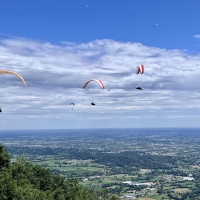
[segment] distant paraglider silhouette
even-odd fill
[[[154,24],[153,27],[156,31],[158,24]]]
[[[71,101],[70,106],[75,106],[74,105],[76,104],[72,102]],[[73,111],[73,107],[72,108]]]
[[[138,90],[144,90],[140,87],[135,88]]]
[[[138,73],[143,74],[144,72],[144,65],[138,65],[136,68],[136,74],[140,74]],[[138,90],[144,90],[140,87],[135,88]]]
[[[98,79],[91,79],[86,82],[85,83],[83,86],[83,89],[85,89],[88,84],[92,81],[96,82],[97,83],[101,86],[102,89],[104,89],[104,85],[102,81]],[[93,106],[96,104],[92,102],[91,105]]]

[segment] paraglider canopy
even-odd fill
[[[144,65],[138,65],[136,68],[136,74],[140,74],[139,73],[143,74],[144,72]]]
[[[88,80],[83,86],[83,90],[88,84],[89,83],[92,81],[95,81],[96,82],[100,85],[102,89],[104,89],[104,85],[102,81],[98,79],[92,79]]]
[[[155,30],[157,28],[158,24],[154,24],[153,27]]]
[[[138,73],[143,74],[144,72],[144,65],[141,64],[141,65],[136,66],[136,74],[140,74]],[[138,90],[144,90],[140,87],[135,88]]]
[[[72,107],[76,104],[72,102],[69,104],[73,106]],[[73,110],[73,109],[74,108],[70,109]]]
[[[12,74],[19,77],[23,82],[25,86],[27,85],[26,82],[23,77],[16,73],[8,70],[0,70],[0,74]]]

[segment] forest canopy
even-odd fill
[[[4,146],[0,144],[0,200],[20,200],[24,199],[37,200],[101,200],[119,200],[119,197],[115,195],[110,195],[108,189],[104,189],[97,191],[92,190],[94,189],[87,189],[80,185],[76,179],[66,179],[62,176],[58,174],[52,174],[50,170],[42,167],[38,165],[33,164],[29,162],[24,158],[18,158],[15,162],[11,162],[11,157],[10,155]]]

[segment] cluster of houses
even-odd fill
[[[122,183],[130,185],[142,186],[143,185],[150,187],[151,186],[155,183],[152,182],[140,183],[129,181],[126,181],[122,182]]]
[[[164,178],[169,181],[171,181],[175,180],[179,178],[183,180],[190,181],[194,180],[195,179],[191,176],[185,177],[179,176],[175,176],[171,174],[169,175],[165,175]]]

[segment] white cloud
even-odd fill
[[[1,75],[0,83],[1,85],[1,104],[3,108],[3,113],[9,119],[14,119],[20,115],[26,122],[29,118],[52,119],[52,124],[54,119],[68,118],[75,119],[117,119],[134,119],[141,120],[145,117],[155,119],[168,111],[173,113],[167,116],[188,116],[187,112],[200,109],[199,103],[200,95],[200,55],[191,55],[187,51],[162,49],[158,48],[145,46],[139,43],[121,42],[110,40],[98,40],[83,44],[79,44],[64,42],[60,45],[54,45],[49,43],[30,40],[22,38],[9,39],[2,40],[0,46],[0,69],[8,69],[21,74],[27,82],[28,86],[24,87],[20,79],[11,75]],[[99,85],[94,83],[89,84],[87,89],[83,90],[82,87],[86,80],[92,78],[99,78],[104,82],[105,90],[100,89]],[[139,64],[145,64],[145,73],[136,75],[135,68]],[[144,87],[144,91],[138,91],[134,89],[138,86]],[[71,109],[70,102],[76,102],[72,111]],[[90,104],[93,100],[97,105],[92,107]],[[193,114],[191,112],[190,116],[195,117],[199,113]]]
[[[194,34],[194,38],[200,39],[200,34],[196,34],[195,36]]]

